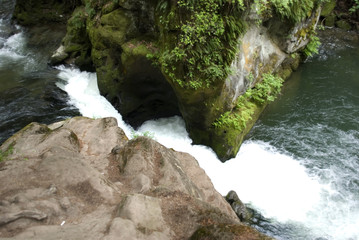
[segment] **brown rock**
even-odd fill
[[[188,239],[196,232],[196,236],[205,229],[225,227],[231,229],[231,236],[241,236],[244,240],[247,234],[254,239],[262,239],[257,231],[247,226],[245,231],[237,231],[238,228],[244,228],[230,206],[214,188],[209,178],[199,166],[196,160],[188,154],[176,152],[165,147],[151,139],[142,137],[129,141],[122,130],[118,128],[115,118],[94,119],[78,117],[47,126],[36,123],[30,124],[5,142],[0,148],[3,152],[11,147],[12,153],[8,155],[0,172],[0,239],[7,239],[107,239]]]

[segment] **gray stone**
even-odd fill
[[[135,225],[137,227],[148,229],[154,231],[160,231],[165,229],[165,223],[162,216],[162,212],[159,199],[140,194],[133,194],[135,195],[130,195],[125,198],[124,202],[119,210],[118,216],[125,219],[131,220]]]
[[[226,196],[225,198],[227,201],[231,206],[233,210],[241,221],[249,221],[251,216],[250,215],[246,207],[239,198],[236,192],[234,191],[230,191]]]
[[[166,148],[150,138],[142,137],[129,141],[121,129],[117,127],[117,122],[114,118],[94,119],[77,117],[49,126],[36,123],[30,124],[1,145],[0,151],[12,146],[14,151],[4,163],[6,169],[1,171],[0,180],[0,192],[6,194],[1,202],[0,235],[4,239],[52,240],[63,239],[141,239],[145,240],[188,239],[199,228],[207,223],[228,227],[239,226],[240,222],[231,207],[219,193],[215,190],[211,181],[192,156]],[[122,149],[118,153],[111,151],[117,146]],[[256,231],[252,229],[251,234]],[[22,160],[26,157],[27,161]]]
[[[62,44],[55,52],[51,57],[50,60],[50,64],[54,65],[62,63],[65,59],[69,57],[68,53],[65,52],[65,48]]]

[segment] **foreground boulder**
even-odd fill
[[[150,138],[142,137],[129,141],[113,117],[95,120],[82,117],[78,117],[47,126],[36,123],[31,123],[1,145],[0,174],[0,239],[127,239],[211,239],[217,239],[219,231],[232,239],[270,239],[252,228],[241,223],[227,202],[214,188],[210,180],[194,158],[187,154],[168,149]]]

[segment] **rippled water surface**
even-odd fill
[[[11,20],[11,10],[15,1],[4,0],[0,0],[0,144],[14,133],[31,122],[35,121],[43,123],[50,123],[57,120],[73,116],[79,114],[77,109],[67,103],[67,94],[59,89],[55,84],[58,80],[58,71],[49,67],[47,64],[51,52],[55,50],[60,42],[65,30],[57,27],[45,26],[35,28],[28,30],[14,24]]]
[[[345,38],[343,33],[328,30],[320,50],[320,54],[311,59],[301,66],[298,71],[293,74],[290,80],[286,85],[282,96],[274,103],[270,105],[252,131],[250,141],[265,141],[283,153],[293,156],[301,165],[305,166],[309,175],[316,179],[322,186],[321,200],[310,213],[305,225],[315,227],[318,235],[330,239],[359,239],[359,63],[359,46],[358,35],[348,34]]]

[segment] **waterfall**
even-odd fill
[[[281,151],[267,142],[256,140],[249,140],[245,141],[236,157],[224,163],[220,162],[213,151],[209,147],[198,145],[193,145],[185,128],[184,120],[176,116],[171,118],[151,120],[146,122],[138,129],[138,133],[151,132],[156,140],[165,146],[180,151],[187,152],[195,157],[211,179],[215,187],[222,195],[226,195],[229,190],[235,190],[244,202],[248,203],[260,212],[266,218],[272,221],[295,226],[297,232],[282,239],[305,239],[309,236],[325,237],[339,239],[343,234],[338,234],[343,227],[351,228],[343,222],[335,229],[332,225],[332,220],[328,221],[326,214],[331,211],[330,209],[323,211],[324,207],[329,206],[333,208],[338,208],[335,202],[326,199],[328,192],[337,192],[328,185],[319,183],[319,177],[308,173],[308,169],[294,156],[287,152]],[[73,68],[60,67],[59,77],[63,80],[57,85],[70,95],[70,103],[78,107],[82,115],[93,118],[111,116],[116,118],[120,127],[124,129],[128,137],[131,137],[132,128],[124,123],[120,114],[108,103],[104,97],[100,96],[96,82],[96,75],[92,73],[81,72]],[[355,229],[355,236],[359,236]],[[354,233],[352,228],[350,234]],[[281,239],[280,234],[277,238]]]

